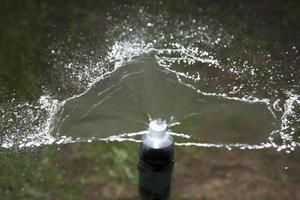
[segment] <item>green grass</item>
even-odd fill
[[[122,192],[129,184],[137,185],[137,170],[136,166],[137,160],[137,145],[126,143],[89,143],[85,144],[76,144],[72,145],[44,147],[14,151],[14,150],[2,152],[0,155],[1,162],[0,171],[0,193],[3,199],[52,199],[56,197],[59,199],[82,199],[84,190],[87,185],[93,185],[98,186],[110,184],[111,188],[117,191],[115,195]]]

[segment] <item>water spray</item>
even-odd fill
[[[164,200],[169,199],[170,195],[171,184],[172,174],[174,163],[174,146],[173,139],[167,132],[167,125],[165,121],[159,119],[151,122],[150,121],[148,133],[143,137],[142,142],[140,146],[139,153],[139,161],[138,165],[139,173],[139,190],[140,196],[142,200]]]

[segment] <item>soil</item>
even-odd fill
[[[172,199],[212,200],[242,200],[293,200],[300,199],[300,174],[297,172],[300,168],[299,155],[300,151],[288,154],[277,152],[273,149],[256,151],[252,150],[245,151],[235,150],[230,151],[222,149],[220,150],[210,149],[176,148],[176,162],[173,175],[172,195]],[[136,183],[128,182],[121,179],[116,183],[121,187],[116,187],[112,181],[100,181],[86,183],[83,188],[82,195],[82,199],[139,199],[138,192],[138,187]],[[78,173],[86,177],[91,177],[96,176],[95,172],[90,171],[86,172],[80,164],[76,165],[72,162],[65,162],[61,167],[65,169],[68,168],[66,173],[70,178],[74,172],[73,168],[81,169]],[[80,158],[79,163],[86,162],[86,158]],[[137,169],[134,169],[134,176],[138,174]],[[63,157],[68,155],[62,152]],[[123,177],[122,173],[117,176]]]
[[[297,158],[297,152],[293,155],[283,155],[273,150],[263,150],[262,152],[256,151],[249,152],[235,151],[220,151],[215,154],[208,154],[199,156],[195,155],[179,154],[177,157],[177,168],[181,169],[174,177],[174,194],[178,195],[185,199],[219,200],[217,199],[230,200],[236,199],[251,200],[265,200],[269,199],[276,200],[293,200],[300,199],[300,177],[297,172],[300,166],[299,158]]]

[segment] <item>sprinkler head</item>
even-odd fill
[[[148,133],[143,137],[142,142],[140,146],[140,160],[139,165],[155,170],[160,170],[164,168],[173,166],[174,161],[173,144],[173,139],[167,132],[167,125],[165,121],[160,119],[149,122],[149,128]]]
[[[166,122],[160,119],[152,121],[149,124],[149,134],[153,137],[162,138],[166,136],[167,125]]]
[[[172,139],[167,133],[167,126],[166,122],[161,120],[162,119],[158,119],[150,122],[148,132],[144,138],[143,136],[143,139],[142,143],[150,148],[157,149],[161,149],[166,147],[172,145]]]
[[[159,119],[150,122],[148,132],[143,138],[140,146],[139,153],[139,161],[138,165],[139,173],[139,189],[140,195],[142,200],[156,199],[163,200],[169,199],[170,193],[172,174],[174,162],[174,152],[173,148],[174,146],[172,137],[167,133],[167,125],[165,121]]]

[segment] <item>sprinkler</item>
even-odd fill
[[[159,119],[151,122],[150,121],[148,133],[142,138],[142,140],[139,151],[139,161],[138,165],[139,173],[139,190],[140,196],[142,200],[165,200],[169,199],[170,195],[171,181],[174,162],[174,146],[173,139],[167,132],[167,125],[165,121]]]

